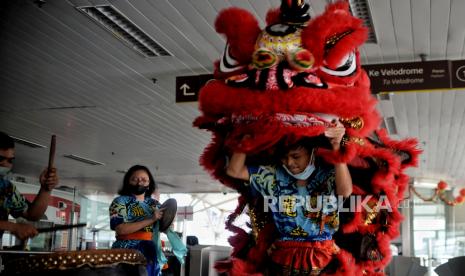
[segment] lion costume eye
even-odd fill
[[[244,67],[244,66],[239,63],[235,58],[230,55],[230,48],[229,44],[226,44],[224,52],[222,57],[220,61],[219,68],[220,72],[227,73],[233,72]]]
[[[330,75],[338,76],[342,77],[349,76],[355,72],[357,68],[355,52],[351,52],[343,58],[339,64],[335,69],[331,69],[327,67],[323,66],[319,69],[324,72]]]

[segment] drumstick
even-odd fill
[[[48,232],[53,232],[61,230],[65,230],[75,228],[88,226],[87,225],[86,223],[78,223],[80,224],[68,225],[59,225],[52,227],[41,228],[37,228],[37,230],[39,233]]]
[[[56,135],[52,135],[50,147],[49,157],[48,164],[48,171],[49,173],[52,167],[53,169],[54,164],[54,160],[56,148]]]

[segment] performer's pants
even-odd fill
[[[267,275],[272,276],[286,276],[309,275],[319,275],[321,271],[325,268],[337,253],[338,253],[339,249],[333,240],[328,240],[324,241],[315,241],[311,242],[295,241],[278,241],[274,243],[274,248],[271,253],[271,257],[273,264],[269,268]]]

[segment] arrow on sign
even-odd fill
[[[190,86],[185,83],[179,88],[183,91],[183,95],[187,96],[191,96],[196,94],[195,93],[191,93],[186,91],[190,89]]]
[[[204,75],[188,76],[180,76],[176,77],[176,84],[175,88],[176,94],[176,102],[188,102],[197,101],[199,93],[202,88],[206,82],[214,78],[212,74],[202,74]]]

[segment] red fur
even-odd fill
[[[261,30],[258,26],[258,22],[252,14],[246,10],[234,7],[221,11],[215,22],[215,28],[217,32],[225,35],[230,46],[232,56],[243,64],[247,64],[251,61],[251,57],[254,50],[254,46],[257,38]]]
[[[314,54],[317,66],[323,65],[323,61],[326,61],[330,68],[337,65],[343,57],[360,46],[365,42],[367,35],[367,30],[363,25],[362,20],[352,16],[348,10],[348,3],[341,1],[328,6],[324,13],[316,18],[306,27],[302,33],[302,44]],[[327,53],[324,47],[325,42],[334,35],[341,34],[349,30],[350,34],[345,36]]]
[[[402,165],[402,169],[409,167],[418,165],[418,158],[422,151],[422,150],[418,148],[418,140],[414,138],[405,139],[401,141],[395,141],[389,138],[386,129],[379,129],[377,133],[381,141],[388,147],[394,150],[404,151],[408,153],[411,157],[411,161]]]
[[[411,178],[407,175],[402,173],[400,174],[399,175],[397,181],[397,188],[398,186],[397,197],[400,199],[398,200],[402,200],[404,196],[403,196],[408,186],[409,178]]]
[[[228,276],[263,276],[263,273],[249,272],[254,270],[253,265],[253,264],[245,260],[244,260],[237,258],[231,258],[231,259],[224,261],[220,261],[216,262],[214,267],[218,272],[223,273],[227,273]]]
[[[238,228],[237,231],[236,235],[229,237],[228,240],[229,244],[233,247],[233,252],[232,250],[231,256],[237,256],[240,251],[241,250],[245,247],[246,247],[249,241],[249,234],[245,231],[242,229]]]
[[[266,265],[267,260],[268,262],[268,255],[267,251],[270,247],[277,237],[277,231],[273,223],[267,223],[261,231],[257,239],[256,244],[249,252],[247,256],[249,261],[255,264],[257,269],[258,270],[263,269]]]
[[[343,163],[348,163],[352,160],[353,160],[355,156],[357,153],[357,146],[352,144],[349,144],[344,147],[344,151],[337,151],[335,152],[327,149],[323,149],[321,148],[316,151],[317,155],[323,157],[323,159],[327,162],[332,164]]]
[[[357,67],[356,71],[352,74],[348,76],[343,77],[335,76],[328,74],[321,70],[321,67],[318,68],[318,75],[323,81],[336,84],[350,86],[354,85],[355,86],[359,86],[361,83],[363,87],[367,87],[368,88],[365,84],[363,84],[359,81],[363,74],[366,74],[362,67],[361,68],[360,57],[360,53],[357,51],[355,52],[356,56],[356,61]]]
[[[355,260],[353,256],[348,252],[342,249],[339,252],[336,257],[340,264],[336,273],[331,275],[339,276],[344,275],[358,275],[360,274],[355,274],[356,272]]]
[[[352,233],[357,231],[359,227],[359,225],[363,223],[362,215],[361,212],[355,212],[354,215],[353,219],[349,222],[343,225],[341,225],[341,230],[342,228],[343,233]]]
[[[247,204],[253,204],[241,181],[236,181],[225,174],[226,157],[233,151],[242,151],[249,155],[260,154],[269,156],[279,140],[285,138],[290,142],[306,137],[321,135],[326,130],[324,126],[303,127],[284,124],[273,117],[275,113],[301,114],[324,113],[347,119],[360,118],[364,123],[362,129],[346,128],[346,135],[352,138],[360,138],[361,144],[351,141],[341,151],[335,152],[321,148],[316,153],[330,163],[347,163],[356,168],[368,170],[370,178],[368,183],[354,183],[353,194],[365,197],[373,196],[375,200],[385,195],[393,211],[387,214],[387,226],[377,216],[369,225],[364,224],[368,212],[359,205],[351,220],[339,226],[343,235],[356,232],[360,234],[375,234],[381,261],[356,260],[349,252],[342,249],[337,256],[340,265],[335,275],[381,275],[382,268],[391,260],[389,245],[391,240],[399,235],[399,227],[403,218],[398,209],[408,185],[409,178],[404,171],[409,167],[416,165],[421,151],[417,147],[417,139],[392,140],[384,130],[378,130],[381,118],[376,108],[377,100],[370,94],[370,80],[360,64],[360,55],[357,49],[366,40],[367,32],[361,20],[352,16],[347,2],[342,1],[329,5],[321,16],[310,20],[302,32],[302,47],[313,54],[315,63],[311,72],[328,85],[327,89],[320,89],[297,86],[284,91],[274,90],[257,90],[233,87],[226,84],[224,78],[239,74],[235,72],[226,74],[215,72],[216,80],[207,83],[200,91],[199,108],[202,114],[193,125],[213,132],[212,142],[206,148],[199,162],[212,177],[221,181],[223,185],[236,189],[241,195],[237,209],[227,218],[226,228],[235,234],[228,240],[233,247],[231,259],[217,263],[215,267],[221,272],[226,272],[230,275],[260,275],[269,260],[266,252],[277,236],[277,231],[273,222],[267,222],[253,243],[251,234],[233,224]],[[257,38],[261,32],[257,21],[248,11],[236,8],[230,8],[220,12],[215,23],[216,31],[225,35],[230,47],[230,54],[243,66],[241,70],[248,71]],[[321,70],[321,66],[335,68],[348,53],[355,52],[357,61],[357,70],[349,76],[341,77],[327,74]],[[280,9],[275,9],[268,12],[266,19],[268,25],[280,23]],[[231,121],[235,115],[253,116],[256,120],[245,123]],[[328,39],[345,33],[331,48],[324,48]],[[407,162],[401,163],[398,151],[407,152],[412,158]],[[372,144],[368,138],[375,131],[381,142]],[[243,139],[244,134],[251,134],[251,139]]]
[[[330,67],[335,67],[343,57],[360,46],[365,42],[367,35],[367,31],[363,24],[362,20],[352,16],[349,12],[348,7],[348,2],[341,1],[334,4],[329,5],[323,14],[312,20],[308,26],[302,31],[302,44],[314,54],[315,58],[315,64],[319,66],[323,65],[324,60]],[[344,36],[328,53],[324,46],[326,41],[333,36],[343,33],[347,31],[352,31],[349,35]]]
[[[266,15],[266,23],[268,26],[271,25],[275,24],[280,22],[280,13],[281,13],[279,8],[275,8],[269,10]]]
[[[221,81],[210,81],[207,85],[202,88],[200,94],[200,108],[203,114],[219,118],[234,113],[260,114],[265,113],[271,114],[280,112],[287,113],[303,112],[308,113],[318,112],[339,115],[344,118],[348,118],[359,115],[368,116],[365,121],[369,121],[368,115],[378,112],[375,109],[377,103],[375,98],[371,96],[369,90],[358,87],[336,87],[330,90],[316,89],[298,87],[288,91],[255,91],[243,88],[235,88],[227,85]]]
[[[234,189],[238,189],[241,184],[234,180],[230,178],[226,177],[224,169],[226,162],[226,153],[223,148],[222,143],[223,145],[224,138],[219,135],[214,134],[211,143],[205,148],[204,152],[200,158],[200,163],[213,178],[221,180],[224,185]]]
[[[325,60],[329,68],[336,68],[339,63],[341,62],[342,58],[352,51],[355,51],[355,49],[363,44],[367,37],[367,29],[361,25],[363,21],[354,19],[352,28],[354,28],[352,32],[348,35],[344,36],[333,48],[326,53]]]
[[[233,224],[234,220],[239,216],[244,209],[246,203],[246,199],[244,195],[243,195],[238,198],[238,205],[233,213],[230,214],[226,222],[226,229],[234,233],[236,235],[229,237],[228,242],[232,245],[233,249],[231,256],[236,256],[247,244],[249,235],[242,228],[238,227]]]

